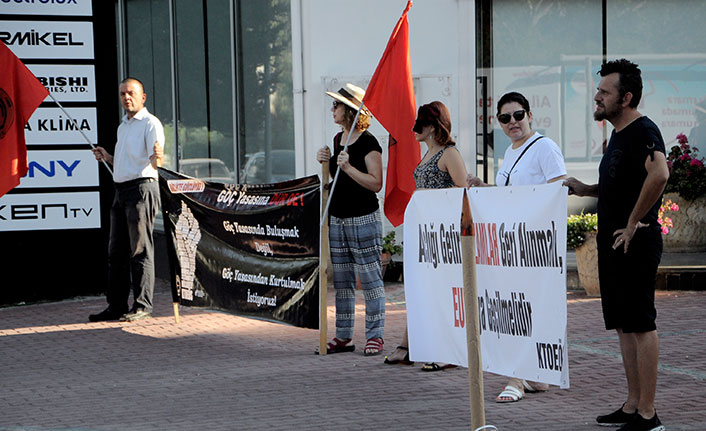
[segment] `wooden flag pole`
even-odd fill
[[[466,189],[464,189],[461,220],[461,239],[464,294],[464,304],[466,313],[466,326],[468,361],[469,384],[472,430],[485,426],[484,399],[484,390],[482,368],[482,360],[480,346],[480,336],[475,257],[476,253],[474,225]]]
[[[179,303],[177,302],[173,302],[173,309],[175,321],[176,324],[179,324],[179,308],[178,310]]]
[[[320,312],[319,319],[319,332],[320,336],[319,347],[319,355],[326,355],[327,351],[327,292],[328,284],[327,273],[329,254],[329,225],[327,220],[324,220],[326,217],[327,202],[329,197],[329,162],[322,162],[322,169],[321,196],[322,201],[321,210],[322,219],[320,233],[320,255],[319,278],[319,308]]]

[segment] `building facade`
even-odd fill
[[[95,143],[112,149],[121,112],[117,95],[118,82],[129,75],[144,81],[148,109],[164,122],[166,135],[166,167],[199,178],[232,183],[270,183],[321,172],[314,155],[321,146],[330,144],[335,131],[326,90],[335,91],[349,81],[366,88],[406,1],[346,0],[125,0],[30,1],[0,0],[0,38],[38,74],[69,68],[72,75],[87,70],[94,90],[89,97],[64,102],[79,115],[85,109],[92,122]],[[604,59],[627,57],[643,68],[645,90],[639,109],[658,124],[669,147],[682,132],[698,147],[706,137],[706,28],[700,23],[706,14],[706,1],[691,0],[416,0],[409,14],[411,58],[417,105],[440,99],[450,108],[454,136],[468,169],[492,183],[508,142],[495,119],[495,100],[508,91],[519,91],[529,99],[533,113],[533,128],[560,144],[570,174],[588,182],[597,180],[597,168],[611,125],[592,121],[593,97],[598,80],[596,73]],[[19,248],[2,256],[11,266],[28,270],[30,260],[60,275],[80,262],[86,262],[86,276],[73,281],[72,294],[100,291],[104,274],[93,267],[104,267],[107,232],[107,212],[113,193],[109,175],[100,167],[87,183],[33,184],[27,178],[21,188],[0,199],[0,208],[13,200],[40,199],[28,205],[42,206],[41,197],[80,192],[101,217],[68,225],[34,225],[24,219],[20,228],[0,218],[0,239]],[[79,57],[59,53],[59,46],[44,54],[26,53],[28,41],[23,35],[58,25],[90,33],[92,45]],[[50,160],[75,157],[70,151],[88,151],[85,143],[72,138],[62,139],[27,141],[41,176]],[[571,199],[570,211],[591,210],[591,202]],[[371,130],[386,148],[387,132],[374,121]],[[32,297],[18,290],[6,303]],[[43,286],[50,286],[53,279],[38,275]],[[49,113],[53,105],[48,100],[40,109]],[[46,247],[47,239],[61,246]]]

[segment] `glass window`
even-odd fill
[[[143,82],[147,96],[146,106],[149,111],[161,120],[165,128],[165,167],[172,169],[176,168],[176,152],[172,122],[173,122],[170,42],[169,7],[168,0],[131,0],[125,3],[125,51],[127,75],[138,79]],[[119,103],[116,89],[116,102]]]
[[[601,152],[602,134],[592,117],[592,99],[595,86],[593,73],[600,64],[602,49],[602,11],[600,2],[585,0],[545,2],[530,2],[518,0],[494,0],[492,4],[492,68],[485,72],[489,79],[487,104],[493,147],[490,165],[497,169],[500,165],[510,141],[494,117],[496,110],[496,101],[504,94],[511,91],[522,93],[528,100],[533,114],[532,125],[533,130],[554,140],[561,148],[569,175],[591,182],[597,179],[597,165]],[[591,201],[571,197],[569,205],[571,211],[579,211],[585,207],[590,210],[593,205]],[[488,180],[494,183],[495,173],[490,170]]]
[[[607,10],[607,43],[608,59],[624,57],[638,64],[643,74],[643,95],[638,110],[652,119],[659,127],[668,147],[676,143],[676,134],[685,133],[692,145],[699,147],[701,156],[706,148],[706,45],[706,27],[703,22],[706,12],[706,2],[698,0],[642,0],[644,1],[609,2]]]
[[[241,168],[240,183],[267,183],[291,179],[295,177],[293,110],[291,15],[289,0],[240,1],[237,15],[239,48],[239,102],[240,136],[238,154]]]
[[[185,173],[189,169],[198,178],[234,184],[237,180],[234,175],[234,151],[232,111],[232,86],[230,14],[230,2],[226,0],[217,0],[206,2],[175,2],[178,91],[178,108],[180,171]]]

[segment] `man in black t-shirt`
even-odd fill
[[[669,175],[663,139],[656,125],[637,111],[642,92],[641,70],[633,63],[623,59],[604,63],[599,73],[602,77],[594,100],[597,106],[593,117],[598,121],[607,120],[615,127],[599,167],[599,184],[587,185],[571,177],[564,182],[574,195],[598,197],[598,239],[599,276],[604,319],[607,329],[615,329],[618,334],[628,386],[627,400],[616,412],[597,417],[598,425],[622,425],[619,431],[664,431],[654,407],[657,373],[659,342],[655,323],[656,313],[654,302],[655,278],[662,251],[662,242],[660,226],[657,220],[663,192]]]

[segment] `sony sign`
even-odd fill
[[[60,150],[58,151],[28,151],[28,173],[21,180],[18,188],[75,187],[99,186],[98,163],[90,150]]]
[[[96,102],[95,67],[92,65],[36,65],[26,65],[30,70],[52,95],[56,99],[60,102],[70,101],[73,102]],[[49,95],[44,101],[51,101]]]
[[[100,205],[99,192],[26,194],[6,194],[0,198],[0,231],[48,230],[65,229],[79,229],[100,228]]]
[[[92,15],[92,0],[0,0],[0,10],[3,14],[22,15],[51,15],[55,16],[59,15],[68,16],[88,16]]]
[[[93,143],[97,143],[96,108],[65,108],[69,115],[68,117],[60,108],[38,108],[30,118],[25,127],[25,136],[27,145],[40,144],[84,144],[88,145],[82,133]]]
[[[91,22],[36,21],[1,21],[0,26],[0,41],[4,42],[20,59],[94,59],[93,42],[93,30]]]

